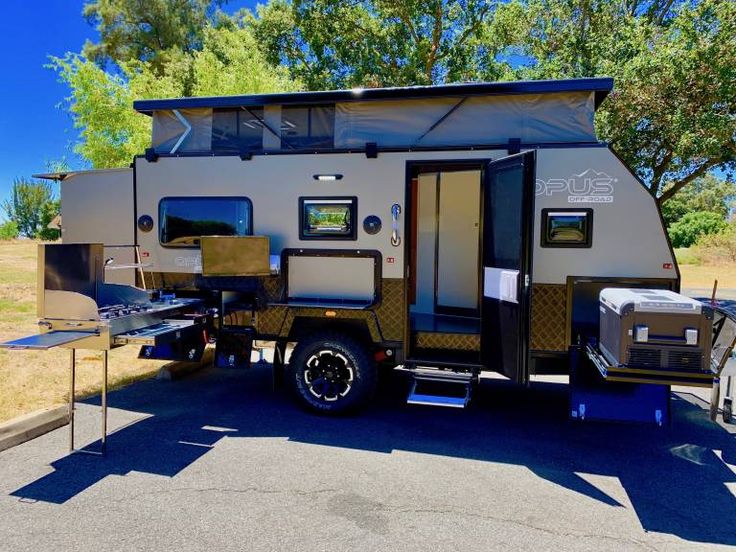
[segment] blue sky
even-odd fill
[[[25,0],[7,0],[2,3],[3,9],[0,19],[0,51],[4,52],[0,82],[0,183],[0,200],[7,197],[14,178],[45,171],[48,162],[66,158],[73,168],[84,168],[83,161],[73,154],[73,146],[77,136],[69,115],[57,106],[68,94],[68,89],[58,81],[55,73],[43,67],[50,55],[60,56],[69,51],[79,52],[86,39],[97,40],[96,30],[81,17],[84,0],[45,0],[39,3]],[[254,0],[232,0],[224,7],[227,12],[254,5]]]

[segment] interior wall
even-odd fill
[[[437,185],[438,173],[419,174],[418,181],[417,221],[416,295],[416,302],[411,308],[412,312],[434,313],[434,289],[435,267],[436,241]]]
[[[445,172],[440,174],[439,185],[439,208],[437,258],[437,304],[441,306],[468,309],[477,309],[479,293],[479,269],[480,185],[480,170]]]

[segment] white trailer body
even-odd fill
[[[593,112],[613,86],[611,79],[522,82],[211,98],[136,101],[135,108],[153,118],[152,148],[134,159],[130,170],[61,175],[64,242],[103,242],[106,246],[135,245],[150,285],[180,294],[217,294],[223,333],[247,327],[257,339],[276,341],[278,362],[288,342],[299,342],[288,378],[310,408],[331,411],[354,406],[347,389],[362,403],[374,382],[365,363],[376,361],[468,380],[489,369],[524,384],[532,373],[568,373],[572,349],[597,332],[597,295],[603,287],[643,287],[679,290],[679,271],[654,197],[617,155],[594,136]],[[221,277],[203,270],[202,235],[268,237],[271,275]],[[348,346],[333,343],[336,335],[345,335]],[[321,360],[320,351],[335,353]],[[334,366],[326,372],[314,366]]]

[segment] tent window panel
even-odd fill
[[[307,240],[355,240],[357,236],[356,228],[357,210],[357,198],[351,197],[349,198],[300,198],[300,239]]]
[[[218,110],[213,113],[212,140],[212,151],[238,152],[244,149],[259,150],[263,148],[263,108],[250,108],[249,112],[241,109],[235,110]]]
[[[247,197],[168,197],[162,199],[159,204],[159,236],[161,245],[168,247],[199,247],[201,236],[241,236],[252,235],[252,203]]]
[[[592,246],[593,209],[542,209],[542,232],[541,247],[588,248]]]
[[[329,149],[334,147],[335,109],[333,105],[328,106],[282,106],[282,114],[281,135],[285,142],[297,148],[310,148]]]

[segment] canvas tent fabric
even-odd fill
[[[212,132],[212,116],[213,110],[205,108],[198,109],[181,109],[177,112],[186,120],[191,127],[191,131],[178,148],[176,152],[190,152],[207,151],[211,150]],[[154,112],[152,130],[152,145],[157,153],[170,153],[182,135],[186,132],[187,128],[176,115],[175,110],[163,110]]]
[[[522,143],[546,143],[592,142],[596,140],[594,126],[595,98],[591,92],[496,96],[450,97],[415,100],[402,100],[338,103],[336,107],[335,126],[335,148],[364,147],[367,142],[376,142],[379,147],[446,146],[462,146],[506,143],[512,138],[520,138]]]
[[[334,136],[326,136],[326,141],[318,149],[364,149],[367,143],[376,143],[379,148],[450,147],[496,146],[517,138],[522,144],[577,143],[595,143],[594,116],[597,105],[597,92],[593,90],[571,90],[573,91],[482,95],[454,95],[346,101],[336,101],[334,107]],[[213,107],[197,107],[154,110],[152,143],[156,152],[162,154],[213,151]],[[277,120],[269,122],[277,130],[284,124],[280,106],[269,106],[264,111],[265,118],[275,107],[279,107]],[[285,148],[285,144],[266,142],[264,133],[263,148],[269,152]],[[192,129],[179,145],[179,140],[187,131],[187,124]],[[312,104],[314,109],[329,104]]]

